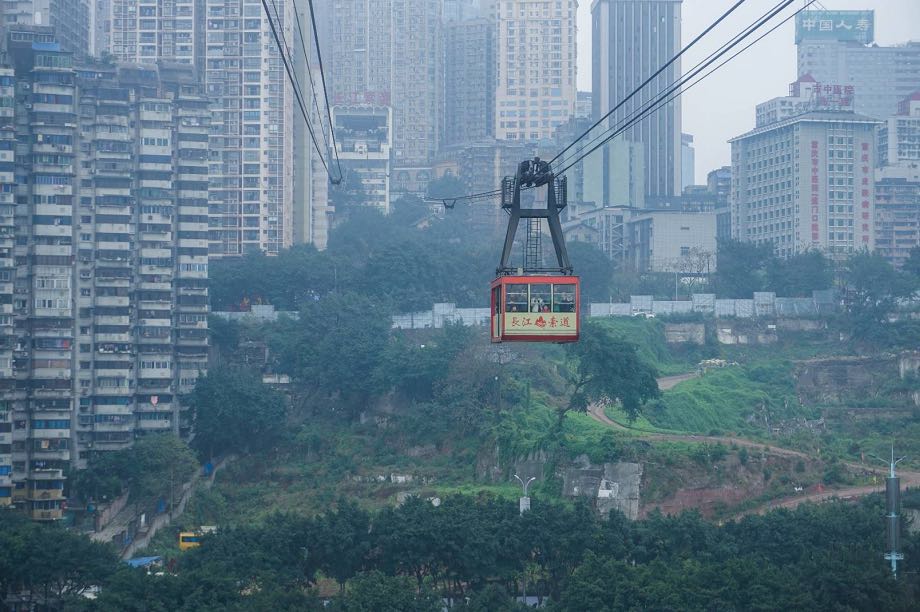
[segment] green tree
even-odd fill
[[[582,325],[580,342],[569,345],[569,356],[575,361],[575,371],[571,382],[573,389],[569,403],[560,413],[560,420],[569,409],[584,412],[594,403],[606,405],[618,400],[631,420],[639,415],[643,403],[660,395],[657,383],[657,370],[640,358],[635,345],[615,335],[601,322],[586,320]]]
[[[199,465],[194,455],[186,443],[171,433],[149,434],[137,440],[129,450],[128,457],[129,464],[126,468],[133,498],[140,499],[169,495],[175,498],[175,492],[181,490],[181,484],[193,475]]]
[[[816,250],[810,250],[782,259],[773,259],[767,269],[767,288],[778,296],[789,297],[811,297],[813,290],[826,289],[832,287],[834,278],[832,262],[822,253]]]
[[[264,384],[249,371],[229,368],[219,368],[210,371],[205,377],[199,379],[189,401],[195,413],[195,437],[192,443],[202,457],[211,457],[228,452],[257,450],[271,447],[276,443],[284,429],[285,409],[283,396]]]
[[[174,498],[181,485],[194,474],[198,465],[194,455],[186,443],[171,433],[158,433],[142,436],[129,448],[113,452],[99,453],[92,456],[86,469],[73,472],[71,484],[73,496],[86,501],[92,499],[98,501],[117,496],[127,487],[133,500],[147,500],[160,497]]]
[[[350,581],[348,590],[341,599],[333,603],[332,610],[338,612],[441,612],[443,605],[440,600],[432,594],[425,591],[418,593],[408,578],[388,576],[378,571],[371,571],[357,576]]]
[[[16,594],[25,598],[25,608],[57,609],[61,600],[78,595],[91,586],[100,584],[115,570],[117,560],[112,550],[106,545],[92,541],[86,537],[66,530],[59,526],[34,523],[23,517],[5,511],[0,521],[0,602],[8,595]]]
[[[872,340],[884,342],[887,337],[886,324],[889,315],[895,310],[898,300],[909,295],[914,287],[908,275],[895,269],[880,255],[863,251],[854,254],[847,261],[845,266],[846,300],[850,320],[855,338],[862,340]]]
[[[614,269],[612,261],[598,248],[591,244],[575,241],[567,245],[568,254],[576,274],[581,278],[581,299],[583,303],[602,301],[608,301],[611,297],[611,285]]]
[[[734,240],[719,241],[716,258],[717,264],[714,280],[717,296],[724,298],[737,298],[750,299],[753,293],[764,290],[767,284],[767,270],[773,265],[774,259],[772,248],[769,244],[758,245],[753,243]]]
[[[905,261],[903,265],[902,270],[914,277],[914,290],[920,289],[920,246],[915,246],[909,251],[909,256]]]

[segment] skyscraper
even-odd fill
[[[196,0],[175,0],[171,3],[158,0],[102,0],[98,5],[94,19],[96,24],[94,35],[100,46],[121,61],[148,63],[163,60],[196,65],[200,63],[200,44],[203,40],[204,30],[197,22],[205,17],[199,13],[200,3]]]
[[[897,112],[897,105],[904,98],[920,88],[920,42],[913,42],[898,46],[881,46],[874,44],[874,10],[860,11],[804,11],[796,17],[796,36],[799,76],[809,74],[824,87],[849,86],[854,89],[854,111],[877,119],[886,119]]]
[[[293,128],[294,94],[262,5],[248,0],[204,0],[205,15],[197,20],[208,27],[204,53],[204,80],[207,95],[211,98],[213,113],[209,144],[210,174],[210,214],[209,249],[212,256],[230,256],[260,252],[275,254],[293,243]],[[269,4],[279,12],[271,15],[280,36],[294,52],[294,10],[289,0]]]
[[[392,108],[393,149],[394,163],[398,166],[413,166],[429,164],[438,149],[442,127],[442,70],[441,0],[333,0],[331,11],[332,33],[328,65],[332,104],[354,108],[358,105],[377,107],[388,106]]]
[[[444,135],[442,145],[446,147],[466,144],[492,138],[494,133],[495,91],[495,69],[494,24],[489,20],[481,18],[446,22],[444,26],[445,58]]]
[[[7,238],[7,248],[0,246],[0,295],[12,284],[11,298],[0,312],[0,465],[11,464],[12,500],[38,521],[61,518],[66,471],[84,466],[93,453],[126,448],[139,435],[153,431],[188,432],[190,426],[181,397],[191,391],[199,375],[207,370],[208,263],[207,246],[207,133],[210,113],[192,66],[79,65],[55,42],[52,28],[16,26],[6,39],[7,57],[15,74],[15,106],[3,106],[0,151],[12,151],[10,129],[15,130],[17,158],[8,160],[16,177],[13,199],[0,200],[0,239]],[[9,91],[9,69],[0,71],[0,96]],[[0,478],[0,506],[7,486]]]
[[[598,119],[623,100],[644,81],[679,52],[681,45],[681,0],[594,0],[592,7],[592,73],[594,117]],[[618,155],[615,150],[624,147],[623,141],[640,144],[643,161],[645,195],[653,197],[680,195],[681,189],[681,102],[677,98],[630,128],[604,149],[605,191],[612,192],[615,183],[636,180],[614,172],[605,158]],[[606,122],[605,126],[618,126],[657,96],[665,92],[681,73],[681,63],[679,59],[620,108]]]
[[[60,43],[63,49],[71,53],[77,61],[82,61],[91,55],[93,50],[93,37],[91,29],[90,9],[88,0],[3,0],[0,4],[2,12],[2,22],[4,26],[23,25],[50,26],[54,28],[56,41]]]
[[[294,243],[294,127],[295,97],[261,2],[250,0],[177,0],[173,4],[150,0],[107,0],[110,5],[104,38],[111,46],[110,51],[118,60],[147,63],[162,61],[195,64],[212,104],[212,117],[209,147],[210,174],[209,199],[210,204],[209,253],[216,258],[258,252],[274,254]],[[269,3],[276,29],[293,56],[301,52],[295,38],[293,0],[281,0]],[[305,98],[311,99],[307,81],[301,82]]]
[[[490,17],[495,24],[496,52],[495,137],[499,139],[532,142],[551,139],[557,127],[566,122],[575,112],[576,95],[576,1],[514,0],[492,3]]]

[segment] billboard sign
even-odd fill
[[[853,11],[803,11],[796,16],[796,29],[795,40],[797,44],[803,40],[829,40],[858,42],[864,44],[871,43],[874,39],[874,10],[855,10]]]

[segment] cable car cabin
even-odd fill
[[[546,276],[508,276],[496,277],[491,286],[491,342],[521,341],[534,342],[576,342],[579,337],[579,277],[569,275]]]

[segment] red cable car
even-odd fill
[[[500,265],[497,269],[497,278],[492,282],[490,307],[491,317],[490,335],[492,342],[520,341],[537,342],[576,342],[579,336],[579,278],[574,275],[567,255],[558,212],[566,206],[566,179],[553,176],[548,163],[535,158],[521,163],[515,177],[506,177],[502,183],[502,208],[508,211],[510,216]],[[510,265],[510,258],[516,232],[521,218],[528,219],[527,238],[525,244],[524,266],[515,268]],[[552,239],[558,266],[553,268],[542,267],[540,219],[546,219]],[[521,208],[520,188],[531,189],[547,186],[546,208]]]

